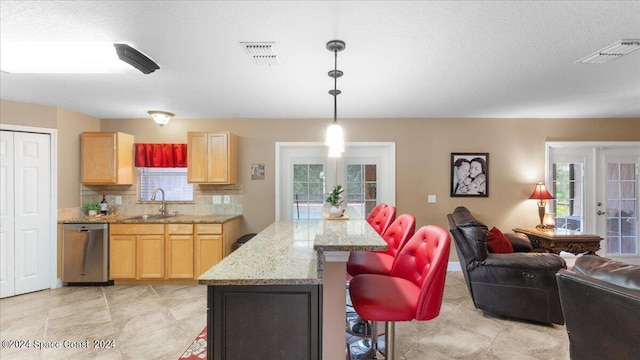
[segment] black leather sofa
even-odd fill
[[[593,255],[584,255],[577,258],[572,270],[560,270],[557,275],[560,297],[570,343],[570,359],[588,360],[593,359],[610,359],[623,360],[640,358],[640,266],[627,264],[623,262]]]
[[[475,307],[486,313],[512,318],[548,323],[564,324],[556,280],[557,271],[566,267],[565,260],[556,254],[537,252],[517,252],[522,247],[514,246],[516,252],[506,254],[489,253],[486,245],[488,230],[487,226],[472,216],[466,207],[457,207],[452,214],[447,215],[462,271]],[[511,241],[513,236],[506,236]]]

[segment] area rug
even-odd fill
[[[179,359],[195,360],[198,359],[206,359],[207,355],[207,327],[205,327],[186,350]]]

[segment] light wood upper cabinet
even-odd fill
[[[134,135],[117,132],[86,132],[81,134],[81,176],[83,184],[135,184],[135,175],[133,159]]]
[[[193,183],[234,184],[237,182],[237,138],[234,134],[227,132],[187,132],[188,156],[188,171],[187,176],[188,182]]]

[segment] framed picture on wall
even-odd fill
[[[489,153],[451,153],[451,197],[488,197],[489,193]]]

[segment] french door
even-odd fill
[[[327,146],[319,143],[276,143],[276,219],[319,219],[324,215],[326,195],[337,183],[345,188],[344,198],[347,206],[353,207],[364,217],[379,201],[395,205],[395,143],[347,143],[342,158],[327,158]]]
[[[640,204],[639,193],[640,143],[632,142],[608,143],[587,143],[548,143],[548,183],[556,199],[550,202],[550,212],[556,213],[556,226],[600,235],[603,239],[600,252],[604,256],[620,258],[633,263],[640,263],[640,244],[638,231]]]

